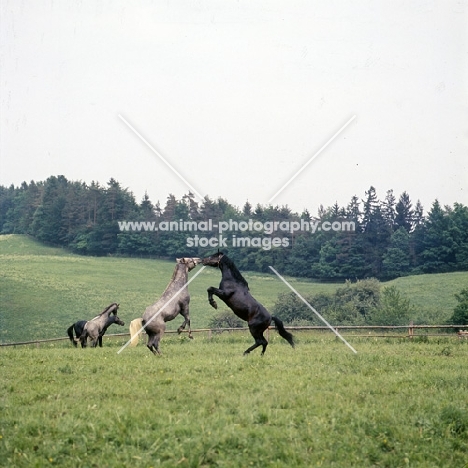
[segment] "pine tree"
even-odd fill
[[[166,201],[166,204],[164,208],[162,213],[162,217],[164,221],[171,221],[176,220],[176,211],[177,201],[176,197],[172,194],[169,194]]]
[[[456,268],[462,270],[468,270],[468,207],[455,202],[453,210],[450,211],[449,216],[449,233],[454,243],[454,252]]]
[[[370,270],[371,276],[379,278],[381,273],[382,265],[382,257],[388,246],[391,233],[391,228],[384,219],[374,186],[370,188],[366,193],[367,197],[364,201],[363,223],[364,229],[363,235],[365,248],[365,257],[366,263]]]
[[[366,200],[363,200],[363,226],[365,231],[368,230],[368,225],[372,220],[377,209],[379,203],[378,202],[377,196],[375,188],[372,185],[365,193],[367,197]]]
[[[146,191],[143,198],[143,199],[139,206],[139,209],[142,219],[146,221],[150,221],[155,220],[156,217],[155,212],[155,208],[150,199]]]
[[[449,217],[437,200],[433,204],[426,221],[423,243],[423,250],[421,254],[422,263],[421,267],[424,272],[432,273],[435,272],[446,272],[451,270],[454,266],[455,259],[454,252],[454,244],[453,240],[449,234]]]
[[[198,221],[200,219],[199,206],[198,202],[197,202],[193,193],[189,191],[189,193],[183,196],[183,199],[187,205],[189,210],[189,216],[190,220]]]
[[[249,217],[252,215],[252,205],[250,204],[248,200],[247,200],[244,205],[242,212],[244,216]]]
[[[45,183],[44,190],[40,204],[35,212],[31,228],[33,235],[40,241],[59,245],[64,243],[64,238],[66,234],[67,227],[63,222],[63,213],[66,203],[67,188],[68,180],[62,175],[57,177],[53,176],[49,177]]]
[[[387,278],[395,278],[408,274],[410,270],[410,234],[402,227],[401,227],[393,233],[390,240],[390,245],[389,247],[383,256],[383,275]]]
[[[404,228],[407,232],[411,232],[413,228],[414,218],[414,213],[412,209],[412,204],[409,195],[405,190],[401,195],[397,204],[395,208],[396,213],[395,220],[395,229]]]
[[[361,229],[361,220],[362,214],[360,208],[360,204],[359,199],[357,196],[353,196],[351,200],[346,209],[346,219],[350,220],[355,222],[356,228],[356,232],[360,231]]]
[[[395,211],[396,203],[396,199],[393,193],[393,190],[387,190],[385,201],[382,204],[382,213],[385,220],[393,231],[395,227],[396,209]]]

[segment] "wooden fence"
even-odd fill
[[[405,338],[412,339],[416,337],[433,337],[466,338],[468,335],[455,333],[455,330],[468,328],[468,325],[415,325],[411,322],[409,325],[399,326],[372,326],[368,325],[364,326],[340,326],[334,327],[335,330],[347,337],[372,338]],[[69,337],[56,338],[6,343],[0,343],[0,347],[18,346],[27,345],[35,345],[38,347],[42,344],[64,341],[68,341]],[[241,328],[232,328],[192,329],[192,333],[206,333],[209,339],[215,333],[242,331],[249,331],[246,326]],[[331,333],[331,330],[325,326],[286,326],[287,330],[298,331],[318,331]],[[128,337],[130,333],[120,333],[118,334],[108,334],[105,336],[111,338],[118,337]],[[177,333],[177,330],[166,330],[166,334]],[[445,333],[430,333],[430,331],[445,330]],[[422,333],[416,333],[420,330],[428,330],[428,332]],[[267,339],[270,330],[275,328],[271,326],[267,331]],[[188,333],[185,329],[182,333]],[[453,330],[452,334],[449,330]]]

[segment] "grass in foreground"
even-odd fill
[[[0,350],[1,382],[0,465],[14,467],[38,466],[85,467],[89,466],[180,467],[216,466],[223,467],[312,467],[464,467],[468,459],[468,409],[466,397],[468,376],[464,370],[468,356],[468,343],[447,338],[422,341],[374,340],[354,339],[352,343],[359,353],[355,355],[339,341],[326,336],[306,333],[298,334],[298,346],[294,351],[275,333],[270,333],[270,344],[263,359],[256,351],[244,358],[241,353],[252,343],[249,334],[240,333],[213,336],[211,340],[199,336],[193,341],[179,337],[166,336],[162,343],[163,356],[155,357],[143,346],[117,353],[123,342],[107,341],[102,349],[75,350],[67,346]]]

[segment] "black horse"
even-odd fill
[[[250,293],[247,281],[243,277],[235,265],[234,262],[221,252],[220,252],[202,260],[203,265],[215,267],[219,268],[222,273],[222,279],[219,288],[211,287],[207,289],[209,304],[217,310],[217,304],[212,295],[215,295],[221,299],[237,316],[243,320],[248,322],[249,329],[251,334],[255,340],[255,344],[248,348],[244,353],[244,355],[249,353],[258,347],[262,345],[262,356],[265,352],[268,342],[263,335],[264,332],[273,321],[279,334],[294,348],[293,335],[285,330],[283,323],[279,318],[270,315],[266,308],[255,299]]]
[[[74,346],[77,347],[77,342],[82,334],[87,321],[83,320],[75,323],[68,328],[67,331],[69,337]],[[110,325],[115,324],[122,326],[126,324],[116,315],[111,315],[106,322],[101,332],[98,337],[99,347],[102,347],[102,337],[106,332]],[[81,346],[82,348],[86,347],[86,341],[81,341]],[[73,331],[75,332],[76,338],[74,338]]]

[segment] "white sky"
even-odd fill
[[[274,1],[64,1],[1,0],[1,115],[0,184],[9,185],[61,174],[72,180],[107,182],[112,176],[133,192],[139,202],[146,189],[152,201],[164,203],[169,192],[180,198],[189,188],[117,117],[121,113],[202,195],[221,196],[241,208],[246,201],[265,204],[290,177],[318,151],[354,114],[357,118],[272,202],[299,211],[306,207],[315,215],[318,205],[347,204],[354,194],[363,199],[365,190],[374,184],[381,199],[390,188],[397,196],[406,189],[414,203],[420,198],[426,211],[437,197],[442,204],[468,203],[468,1],[409,1]]]

